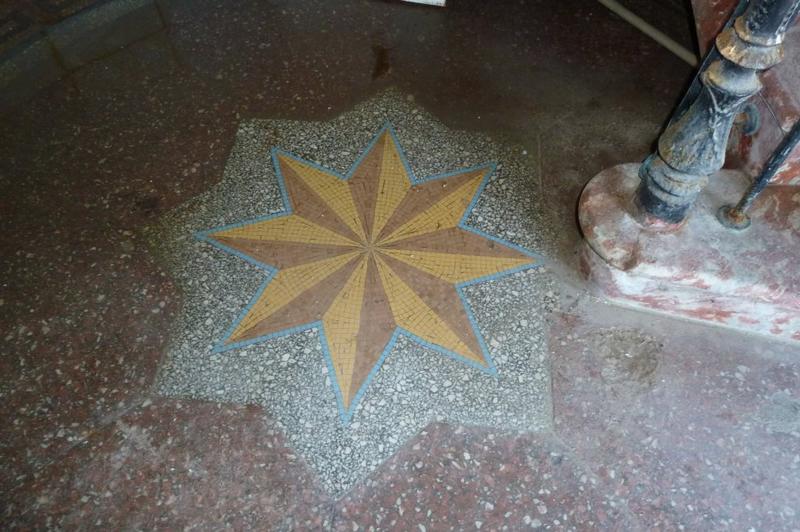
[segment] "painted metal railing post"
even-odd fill
[[[643,220],[650,225],[670,227],[683,222],[700,191],[705,187],[709,176],[722,168],[727,144],[733,122],[747,100],[761,89],[758,73],[780,62],[783,56],[783,40],[786,32],[800,10],[800,0],[752,0],[743,14],[717,36],[715,45],[721,57],[712,62],[701,76],[702,89],[688,108],[679,116],[675,117],[659,139],[657,150],[642,164],[640,171],[641,183],[636,193],[636,203],[641,212]]]
[[[748,228],[751,222],[747,212],[756,198],[767,186],[800,142],[800,121],[798,121],[780,143],[778,147],[766,163],[760,173],[736,205],[724,205],[718,210],[717,219],[725,226],[732,229],[741,230]]]

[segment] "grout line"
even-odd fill
[[[153,0],[153,4],[160,19],[162,24],[162,28],[169,28],[168,19],[165,15],[163,6],[161,5],[163,0]]]
[[[544,185],[543,157],[542,150],[542,137],[541,132],[537,131],[536,138],[536,151],[537,149],[536,158],[537,156],[536,165],[537,175],[539,183],[539,191],[541,200],[545,209],[554,213],[555,209],[550,207],[547,197]]]

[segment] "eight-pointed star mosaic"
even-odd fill
[[[349,421],[372,376],[392,349],[398,334],[403,334],[436,351],[491,374],[496,371],[461,290],[463,286],[537,265],[534,254],[463,224],[495,167],[489,164],[418,180],[412,173],[390,125],[381,130],[345,177],[282,150],[274,149],[272,155],[287,212],[204,231],[199,237],[270,272],[269,277],[218,346],[217,351],[228,350],[314,327],[318,327],[343,421]]]

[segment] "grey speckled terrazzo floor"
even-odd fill
[[[388,121],[393,125],[414,173],[421,177],[494,161],[498,168],[469,217],[467,224],[547,256],[554,238],[542,221],[534,170],[522,162],[530,159],[518,148],[503,145],[485,136],[448,130],[401,93],[390,90],[329,122],[254,120],[242,122],[221,183],[171,213],[147,231],[149,242],[170,268],[185,294],[185,306],[173,329],[172,340],[155,388],[164,395],[263,405],[281,425],[291,445],[318,474],[324,486],[333,494],[342,494],[393,454],[403,443],[434,419],[523,431],[541,430],[551,427],[550,379],[543,321],[557,299],[556,284],[544,266],[463,289],[499,373],[489,376],[401,337],[372,382],[349,424],[342,424],[317,331],[313,329],[216,355],[212,350],[264,280],[264,272],[193,237],[194,232],[283,210],[270,155],[272,147],[279,147],[344,174],[379,129]]]

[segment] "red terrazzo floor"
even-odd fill
[[[520,142],[539,163],[553,216],[564,227],[563,258],[569,259],[578,234],[572,222],[576,197],[584,182],[609,165],[643,158],[690,72],[684,65],[595,4],[572,1],[527,6],[514,2],[459,2],[441,12],[381,2],[302,2],[274,4],[243,2],[222,9],[213,2],[174,2],[169,30],[78,71],[2,119],[0,126],[0,219],[2,360],[2,521],[5,529],[174,529],[178,528],[291,529],[520,529],[748,529],[791,530],[799,528],[800,435],[775,394],[783,390],[798,400],[800,358],[795,348],[729,332],[613,309],[581,299],[554,317],[551,334],[555,430],[551,433],[518,435],[440,424],[431,425],[342,500],[329,499],[265,413],[252,407],[161,399],[150,390],[180,298],[141,240],[139,229],[218,180],[241,117],[329,118],[385,86],[396,84],[453,127],[487,131]]]
[[[602,309],[603,305],[587,302],[580,312],[559,316],[553,330],[553,384],[556,433],[607,486],[607,495],[629,509],[644,526],[665,529],[710,530],[726,527],[737,530],[794,530],[798,525],[798,474],[800,470],[800,425],[780,399],[782,392],[796,398],[800,383],[800,362],[796,346],[782,345],[700,325],[656,319],[630,311],[617,310],[611,318]]]

